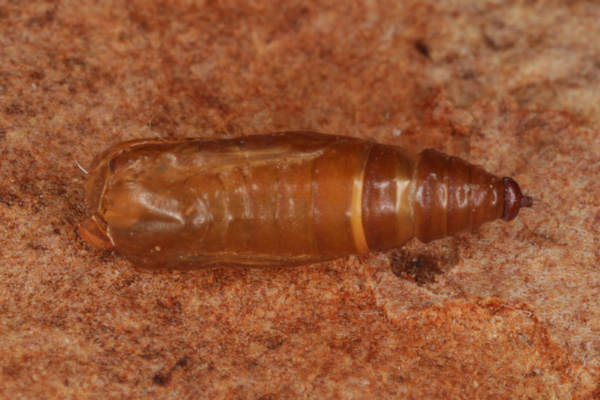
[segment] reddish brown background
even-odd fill
[[[0,398],[219,398],[228,399],[331,398],[600,398],[600,208],[600,4],[592,1],[290,1],[280,5],[266,1],[29,1],[3,0],[0,9]],[[500,222],[426,246],[416,243],[395,252],[289,269],[243,270],[225,267],[186,273],[142,274],[118,256],[93,250],[78,237],[75,226],[82,220],[83,175],[74,163],[88,164],[95,153],[121,140],[144,137],[230,137],[284,129],[308,129],[362,137],[417,148],[431,146],[465,157],[500,175],[513,175],[535,200],[535,205],[510,224]]]

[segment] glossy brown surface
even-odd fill
[[[503,214],[505,189],[502,180],[486,172],[482,169],[457,158],[448,156],[433,150],[425,150],[420,155],[415,174],[415,192],[413,202],[414,206],[415,236],[423,242],[428,242],[468,228],[474,228],[486,222],[500,218]]]
[[[225,140],[186,139],[173,141],[141,140],[123,143],[110,148],[93,162],[86,190],[89,218],[80,227],[81,237],[98,248],[113,248],[139,266],[150,268],[191,268],[217,264],[266,265],[296,265],[397,247],[414,237],[426,242],[503,217],[505,203],[505,185],[501,179],[463,161],[432,150],[413,156],[398,148],[353,138],[308,132],[287,132]],[[511,200],[512,214],[519,205]]]

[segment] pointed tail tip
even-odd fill
[[[533,201],[532,197],[528,196],[522,196],[520,200],[520,207],[532,207],[533,203]]]
[[[531,207],[533,204],[533,199],[529,196],[523,195],[518,184],[510,177],[506,177],[502,179],[505,189],[504,200],[504,209],[502,219],[506,221],[509,221],[515,218],[518,214],[521,207]]]

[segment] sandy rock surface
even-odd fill
[[[281,4],[265,1],[36,1],[0,1],[0,398],[220,398],[224,399],[369,398],[598,398],[600,393],[600,43],[600,3],[588,1],[294,1]],[[83,242],[75,230],[83,218],[83,174],[75,164],[88,165],[96,153],[119,141],[145,137],[187,137],[225,138],[297,128],[342,134],[413,148],[433,147],[466,158],[501,176],[514,176],[535,203],[511,223],[498,222],[427,245],[414,242],[396,251],[295,268],[245,269],[222,267],[191,272],[143,273],[114,253],[95,250]]]

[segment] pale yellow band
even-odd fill
[[[365,170],[364,164],[354,179],[352,192],[351,211],[351,227],[356,249],[358,254],[364,254],[369,252],[362,220],[362,203],[364,180]]]

